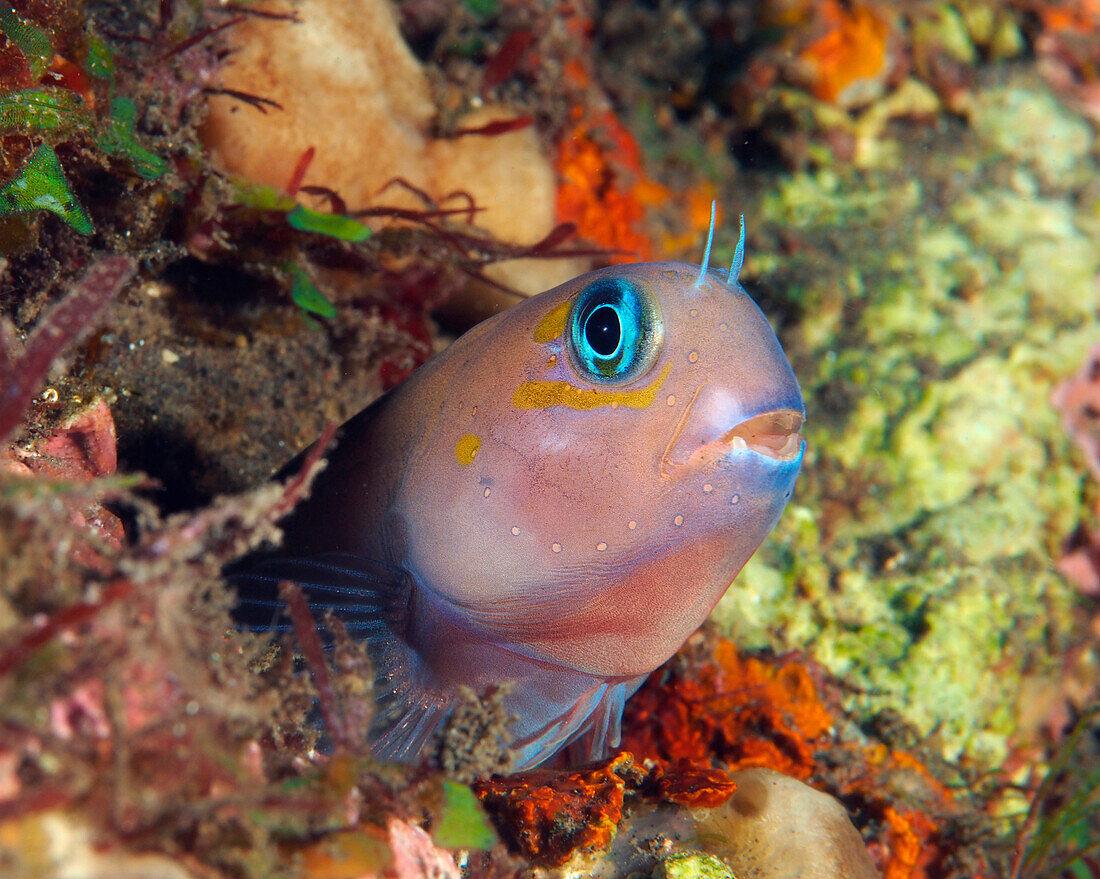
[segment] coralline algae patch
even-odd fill
[[[672,763],[701,763],[718,757],[732,767],[767,767],[803,780],[811,775],[815,766],[814,748],[833,727],[833,718],[822,701],[806,667],[796,662],[769,664],[761,660],[740,656],[731,642],[719,640],[709,661],[693,663],[693,674],[685,675],[656,673],[629,703],[626,712],[623,746],[634,753]]]
[[[831,671],[868,690],[858,699],[876,708],[895,707],[927,734],[935,730],[946,755],[968,754],[993,763],[1003,759],[1018,725],[1021,685],[1025,678],[1057,684],[1060,654],[1068,645],[1074,590],[1054,570],[1051,561],[1081,515],[1084,470],[1074,458],[1049,399],[1055,384],[1075,369],[1087,348],[1099,338],[1100,204],[1092,129],[1056,101],[1038,80],[1022,74],[974,92],[967,129],[952,132],[953,144],[898,144],[905,172],[820,170],[790,176],[762,199],[762,235],[776,240],[752,254],[750,286],[762,287],[802,317],[785,340],[808,401],[807,457],[801,482],[779,528],[720,604],[713,618],[744,647],[809,648]],[[1050,139],[1020,134],[1051,131]]]
[[[696,636],[667,667],[655,672],[626,708],[622,753],[603,763],[571,770],[544,768],[476,781],[473,787],[509,848],[537,866],[565,868],[561,875],[621,875],[647,866],[659,853],[688,856],[698,850],[717,857],[732,870],[718,875],[796,875],[787,858],[802,857],[814,865],[805,878],[881,875],[894,879],[991,875],[981,854],[965,853],[976,837],[963,826],[975,824],[969,797],[955,798],[912,753],[854,736],[835,697],[836,685],[820,667],[799,658],[769,659],[744,656],[727,640]],[[751,791],[777,770],[796,796],[765,817],[765,799]],[[799,851],[783,853],[789,843],[765,841],[785,819],[800,827]],[[854,815],[863,837],[848,822]],[[780,859],[789,872],[777,872]]]
[[[876,867],[888,879],[909,879],[928,875],[981,877],[988,874],[988,864],[976,850],[966,856],[964,870],[958,854],[971,847],[962,823],[973,820],[973,806],[964,797],[957,800],[913,753],[852,736],[837,694],[836,684],[821,667],[803,657],[766,658],[743,655],[730,640],[706,638],[690,642],[673,663],[654,673],[627,706],[624,716],[623,746],[661,771],[665,785],[673,784],[690,768],[718,765],[735,774],[747,769],[775,770],[840,799],[855,817]],[[715,805],[701,798],[695,805]]]

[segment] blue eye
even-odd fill
[[[643,285],[623,279],[608,278],[595,281],[583,290],[574,303],[568,319],[570,349],[575,363],[588,377],[601,382],[611,381],[620,382],[630,381],[650,369],[661,348],[662,330],[660,314],[654,297]]]

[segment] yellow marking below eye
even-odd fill
[[[567,382],[553,381],[528,381],[521,384],[514,392],[512,402],[515,407],[521,409],[543,409],[558,405],[580,410],[586,410],[605,406],[620,405],[642,409],[650,407],[669,373],[672,364],[666,364],[658,377],[646,387],[625,391],[601,390],[597,388],[581,388]]]
[[[552,308],[543,318],[536,327],[534,331],[534,340],[540,344],[552,341],[564,333],[566,322],[572,302],[568,300]]]
[[[478,436],[471,434],[466,434],[461,437],[456,444],[455,449],[455,455],[457,460],[461,465],[466,466],[472,463],[478,452],[482,443]]]

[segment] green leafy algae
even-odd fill
[[[370,235],[370,231],[365,225],[350,217],[340,214],[331,214],[315,211],[298,204],[287,215],[288,224],[301,231],[313,232],[341,240],[357,243],[366,240]]]
[[[91,234],[94,230],[91,220],[70,189],[55,151],[47,145],[42,145],[36,150],[18,175],[0,188],[0,216],[39,210],[45,210],[56,214],[78,232],[87,235]]]
[[[487,18],[496,15],[500,9],[500,5],[499,0],[466,0],[467,7],[477,16],[483,18]]]
[[[331,303],[309,278],[307,274],[297,266],[292,265],[289,267],[292,283],[292,298],[295,303],[306,312],[325,318],[334,318],[337,313],[335,308]]]
[[[5,3],[0,5],[0,29],[8,38],[26,57],[30,66],[32,78],[37,79],[45,72],[53,55],[53,50],[48,34],[36,25],[20,17],[11,6]]]
[[[489,849],[496,843],[496,835],[486,818],[476,796],[468,786],[444,779],[444,802],[439,819],[433,830],[433,838],[436,844],[444,848]]]
[[[258,210],[264,210],[290,212],[298,205],[295,199],[278,189],[266,184],[258,184],[242,178],[238,178],[233,181],[234,185],[236,203]]]
[[[69,91],[61,90],[27,89],[0,94],[0,131],[17,131],[27,133],[51,133],[64,135],[77,129],[89,126],[92,122],[92,118],[80,97]]]
[[[89,74],[97,79],[106,80],[113,80],[115,69],[114,56],[107,44],[95,33],[88,32],[86,38],[86,44],[88,52],[86,60],[86,67]]]
[[[142,145],[136,136],[136,126],[137,112],[133,101],[125,97],[116,97],[112,102],[109,116],[97,138],[98,147],[109,155],[123,157],[131,163],[138,174],[146,179],[157,179],[167,172],[167,163],[159,156]]]
[[[1083,712],[1073,729],[1059,748],[1038,791],[1021,833],[1022,858],[1016,875],[1027,879],[1070,874],[1081,879],[1094,879],[1096,873],[1089,867],[1090,857],[1100,851],[1100,841],[1096,837],[1096,819],[1100,814],[1100,769],[1096,767],[1095,746],[1089,743],[1090,735],[1100,720],[1100,705],[1095,705]]]

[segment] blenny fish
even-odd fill
[[[739,283],[744,228],[731,270],[708,268],[710,244],[702,265],[674,262],[626,265],[594,271],[519,303],[475,327],[346,424],[310,494],[287,519],[280,552],[240,578],[246,612],[272,614],[271,584],[287,578],[300,584],[315,607],[332,607],[353,635],[367,639],[378,676],[373,751],[382,758],[413,763],[455,703],[462,685],[480,692],[508,681],[515,768],[534,767],[567,746],[574,762],[600,758],[618,742],[624,701],[699,627],[777,521],[791,494],[803,456],[804,403],[795,375],[768,321]]]

